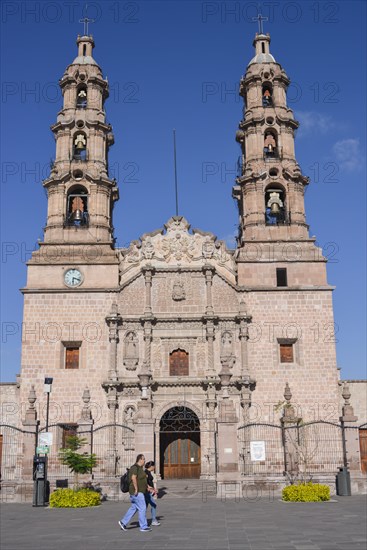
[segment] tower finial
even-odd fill
[[[263,35],[263,21],[267,21],[270,19],[267,17],[262,16],[261,10],[261,6],[259,3],[258,8],[258,10],[259,12],[257,16],[257,17],[252,18],[252,21],[257,21],[259,26],[259,34]]]
[[[93,23],[96,21],[93,19],[89,19],[87,15],[88,5],[89,4],[86,4],[85,9],[85,17],[79,20],[79,23],[83,23],[84,25],[84,31],[83,36],[88,36],[88,25],[89,23]]]

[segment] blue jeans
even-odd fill
[[[151,509],[151,513],[152,521],[156,521],[156,511],[157,505],[154,498],[150,492],[146,492],[145,495],[146,506],[148,507],[150,503]]]
[[[125,525],[127,525],[137,511],[139,515],[139,523],[140,529],[144,529],[148,527],[146,516],[146,504],[144,496],[144,493],[138,493],[138,496],[130,495],[131,506],[128,510],[125,515],[120,521]]]

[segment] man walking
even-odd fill
[[[122,519],[118,523],[123,531],[127,531],[127,525],[137,511],[138,512],[140,531],[145,533],[152,530],[148,526],[146,518],[146,505],[145,494],[148,490],[147,480],[147,476],[144,470],[145,458],[143,454],[137,454],[136,463],[129,469],[129,489],[131,506]]]

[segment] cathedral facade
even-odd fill
[[[337,421],[340,412],[331,287],[326,278],[326,260],[308,233],[303,196],[309,181],[296,161],[294,141],[298,124],[287,104],[287,87],[291,84],[282,66],[270,55],[270,35],[257,34],[254,40],[255,53],[239,86],[245,107],[236,137],[241,149],[241,171],[232,190],[240,211],[237,247],[233,250],[211,233],[194,228],[183,216],[172,216],[162,227],[144,234],[124,249],[114,247],[113,212],[118,196],[118,183],[109,176],[108,153],[114,141],[112,127],[106,122],[105,103],[108,97],[108,83],[93,56],[94,42],[92,36],[78,36],[78,54],[60,80],[64,103],[52,128],[56,143],[56,156],[49,178],[43,182],[49,199],[44,239],[28,263],[27,283],[24,289],[24,328],[19,402],[29,404],[22,417],[23,429],[33,429],[45,403],[44,376],[53,378],[48,431],[55,433],[49,458],[49,474],[68,433],[94,431],[94,448],[100,463],[95,476],[105,479],[120,475],[138,451],[155,460],[161,478],[197,478],[225,483],[258,479],[285,479],[280,431],[270,435],[270,426],[319,420]],[[335,465],[324,459],[323,474],[334,472]]]

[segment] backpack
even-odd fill
[[[123,493],[128,493],[129,491],[130,480],[129,479],[129,470],[127,467],[125,474],[121,476],[120,481],[120,488]]]

